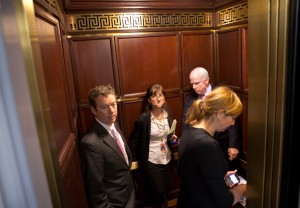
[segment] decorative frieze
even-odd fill
[[[236,23],[247,20],[248,18],[248,4],[246,3],[242,4],[241,4],[230,7],[228,7],[219,11],[217,11],[217,26],[224,26],[224,25]]]
[[[88,14],[80,14],[68,15],[69,24],[69,28],[71,32],[82,31],[94,31],[127,30],[136,30],[155,29],[159,28],[162,29],[191,28],[195,28],[212,27],[212,12],[196,12],[194,13],[110,13]]]

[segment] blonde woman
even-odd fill
[[[240,184],[233,188],[229,188],[226,184],[224,178],[228,175],[237,171],[228,171],[228,164],[225,159],[218,143],[213,136],[216,131],[221,132],[234,125],[236,117],[239,116],[242,110],[242,104],[238,96],[228,87],[221,86],[216,88],[203,99],[196,100],[188,111],[186,121],[190,126],[181,137],[179,148],[179,161],[178,172],[181,179],[181,186],[177,204],[179,208],[193,208],[197,207],[214,208],[228,208],[237,203],[246,191],[246,184]]]

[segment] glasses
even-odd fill
[[[155,94],[157,95],[153,95],[152,94],[151,99],[155,99],[164,98],[164,95],[162,94]]]

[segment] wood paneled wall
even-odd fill
[[[93,120],[86,97],[89,90],[99,84],[110,84],[116,88],[118,95],[119,113],[118,120],[125,135],[128,143],[130,140],[130,135],[133,129],[135,121],[143,111],[143,98],[146,89],[150,84],[159,83],[163,85],[166,91],[166,100],[173,117],[178,121],[176,133],[179,137],[181,134],[182,114],[185,95],[192,90],[189,83],[189,74],[192,69],[198,66],[203,66],[209,71],[212,84],[217,85],[221,84],[229,86],[239,94],[245,106],[247,106],[247,81],[245,81],[247,68],[245,53],[246,44],[245,35],[247,30],[244,28],[235,28],[215,32],[210,30],[200,31],[163,32],[115,34],[104,38],[95,36],[74,36],[70,37],[74,74],[76,78],[76,86],[82,131],[80,139],[87,129]],[[246,115],[247,111],[245,107],[239,121],[241,131],[240,135],[245,140],[246,132]],[[145,202],[148,200],[146,194],[139,190],[138,200]],[[242,149],[241,151],[243,158],[247,151]],[[179,184],[175,184],[174,190],[178,189]],[[246,148],[246,142],[243,141],[243,148]],[[135,174],[138,181],[140,176]]]
[[[41,97],[41,101],[44,115],[47,122],[48,136],[49,141],[43,143],[49,144],[49,146],[42,146],[42,151],[47,151],[43,148],[51,148],[53,163],[48,165],[52,165],[56,171],[56,184],[51,184],[52,181],[49,180],[49,187],[58,187],[62,207],[86,207],[85,194],[78,155],[77,142],[78,135],[77,126],[78,120],[73,77],[72,66],[70,60],[69,50],[66,46],[67,42],[66,35],[61,32],[59,21],[51,15],[42,7],[36,4],[35,7],[35,17],[37,32],[37,39],[39,44],[39,48],[35,47],[35,42],[32,44],[36,70],[37,80],[39,84],[39,93]],[[46,167],[48,174],[53,174],[50,167]],[[52,196],[55,191],[51,190]],[[41,57],[40,61],[37,57]]]
[[[173,113],[175,118],[179,121],[179,126],[176,133],[180,136],[181,117],[185,94],[191,90],[189,82],[189,74],[192,69],[198,66],[204,66],[209,72],[212,84],[217,85],[221,84],[227,85],[243,96],[247,94],[247,68],[245,53],[247,45],[245,40],[247,32],[247,28],[236,28],[215,32],[211,31],[169,32],[167,33],[159,32],[135,34],[117,34],[107,37],[85,36],[74,36],[70,38],[70,44],[71,48],[76,89],[82,130],[83,135],[91,123],[93,116],[90,115],[87,94],[90,89],[99,84],[110,84],[115,87],[119,96],[119,120],[123,131],[128,139],[133,127],[134,121],[143,110],[143,98],[146,89],[150,84],[159,83],[165,87],[167,94],[167,101],[171,109],[174,109]]]
[[[76,86],[82,133],[80,139],[94,119],[90,111],[88,102],[86,98],[88,91],[96,85],[101,84],[110,84],[115,87],[119,96],[118,98],[119,122],[128,142],[130,142],[130,135],[134,127],[134,122],[144,110],[143,99],[146,89],[150,84],[159,83],[163,85],[166,91],[166,100],[173,118],[175,118],[178,122],[176,133],[180,137],[184,96],[187,92],[191,90],[188,77],[191,70],[197,66],[205,66],[212,75],[214,75],[214,33],[211,31],[200,31],[198,32],[160,32],[133,34],[116,34],[112,36],[104,37],[90,37],[75,36],[70,38],[70,46],[72,53],[73,66],[76,79]],[[141,207],[150,200],[142,187],[139,172],[133,173],[140,186],[137,198],[137,204]],[[176,173],[174,173],[177,182],[174,186],[174,190],[178,190],[179,186],[179,180]]]
[[[163,85],[166,91],[166,100],[173,118],[177,119],[178,123],[176,134],[181,135],[182,114],[185,95],[192,90],[189,83],[189,74],[192,69],[198,66],[204,67],[208,70],[212,85],[225,84],[234,89],[241,97],[244,104],[244,108],[241,118],[241,133],[243,141],[242,159],[246,159],[247,149],[246,143],[247,127],[247,102],[248,98],[247,79],[247,27],[242,25],[236,25],[232,28],[219,26],[214,31],[210,21],[210,14],[199,12],[199,18],[203,15],[207,18],[200,21],[198,26],[202,24],[209,24],[202,28],[190,30],[174,23],[174,28],[168,29],[156,28],[155,23],[147,32],[131,31],[110,33],[110,31],[82,31],[78,33],[70,32],[58,21],[59,17],[51,7],[48,11],[39,5],[36,5],[36,20],[40,49],[34,49],[34,53],[40,53],[43,60],[36,60],[38,79],[44,82],[39,89],[43,102],[45,114],[49,115],[49,134],[51,139],[50,144],[59,165],[64,192],[62,197],[67,201],[68,207],[86,207],[86,203],[79,162],[77,145],[92,122],[94,118],[90,111],[87,96],[90,89],[100,84],[110,84],[115,87],[118,94],[118,120],[128,142],[130,142],[130,135],[133,128],[134,122],[143,110],[143,98],[146,89],[150,84],[159,83]],[[143,193],[142,188],[138,195],[138,200],[147,202],[147,194]],[[176,184],[170,193],[177,194],[179,181],[176,177]],[[184,14],[180,11],[175,17],[184,18]],[[139,174],[134,174],[139,181]],[[193,18],[192,13],[188,18]],[[228,12],[225,7],[224,13]],[[241,7],[245,7],[244,3]]]
[[[110,84],[115,87],[119,96],[119,120],[123,131],[128,139],[133,128],[134,122],[143,110],[143,97],[148,86],[154,83],[159,83],[163,85],[166,91],[167,97],[167,102],[172,114],[179,121],[176,134],[180,135],[181,120],[184,98],[184,93],[191,90],[188,77],[190,72],[194,67],[201,66],[206,67],[212,77],[212,82],[215,80],[214,75],[214,32],[210,31],[201,31],[197,32],[159,32],[135,34],[118,34],[108,37],[89,37],[75,36],[70,38],[74,73],[76,80],[76,86],[82,131],[83,135],[91,123],[92,117],[89,111],[89,105],[86,97],[89,90],[99,84]]]
[[[216,71],[217,79],[217,83],[227,85],[236,90],[240,91],[241,87],[242,79],[241,72],[242,74],[241,65],[241,40],[240,42],[241,37],[239,28],[230,30],[222,31],[218,31],[216,34],[217,58],[216,60],[217,64]]]
[[[226,85],[232,88],[239,94],[243,104],[243,111],[241,115],[239,120],[240,128],[240,134],[242,141],[242,147],[240,151],[240,157],[244,160],[246,160],[247,154],[247,113],[248,91],[248,75],[247,52],[247,38],[248,30],[247,26],[238,27],[224,30],[217,31],[216,34],[216,83],[219,85]]]

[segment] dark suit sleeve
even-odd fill
[[[190,96],[187,96],[185,99],[184,107],[182,117],[182,124],[181,135],[188,126],[185,122],[186,120],[186,114],[188,110],[192,103]]]
[[[186,200],[190,199],[192,202],[185,201],[184,203],[195,203],[201,201],[203,207],[221,207],[219,208],[231,207],[233,200],[233,195],[229,192],[224,180],[224,177],[228,170],[228,166],[226,161],[223,156],[223,154],[220,150],[218,143],[205,133],[200,130],[192,131],[187,130],[182,138],[179,148],[179,165],[178,167],[179,175],[186,187],[183,191]],[[200,206],[192,204],[195,208]],[[212,206],[212,204],[218,204],[218,206]],[[209,201],[215,201],[211,203],[206,203]]]
[[[202,172],[201,173],[205,179],[205,183],[207,186],[209,193],[211,193],[213,197],[211,198],[217,201],[215,202],[221,206],[218,207],[229,207],[233,202],[233,195],[229,192],[227,187],[223,179],[226,172],[224,168],[225,167],[224,163],[224,159],[222,153],[218,149],[216,144],[212,145],[211,143],[206,143],[195,155],[201,154],[201,157],[197,158],[198,164]]]
[[[228,130],[228,137],[229,141],[228,144],[228,148],[235,148],[239,149],[240,145],[240,141],[238,127],[237,123],[235,123],[235,125],[229,127]]]
[[[186,113],[188,112],[188,108],[189,109],[196,98],[194,94],[190,94],[186,96],[185,99],[183,109],[182,115],[182,119],[181,134],[185,131],[188,126],[185,122],[186,118]]]
[[[84,171],[85,177],[85,181],[87,194],[89,205],[89,207],[110,208],[107,198],[107,196],[105,188],[103,184],[104,168],[104,160],[103,156],[99,150],[97,150],[97,145],[91,143],[85,142],[81,142],[81,151],[86,170]]]

